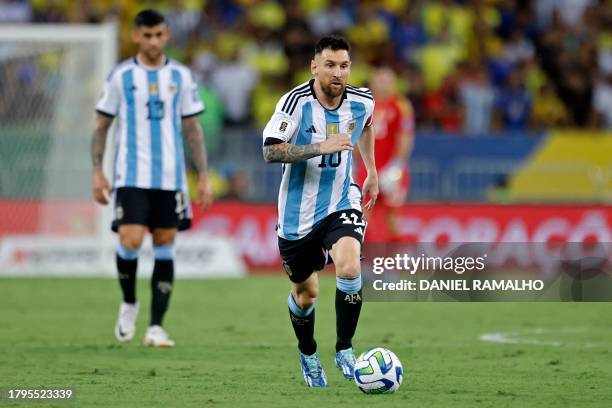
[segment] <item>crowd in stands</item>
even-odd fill
[[[281,96],[291,88],[309,79],[313,45],[321,35],[340,34],[348,38],[353,46],[351,84],[369,87],[370,70],[377,66],[389,66],[399,75],[398,91],[413,102],[417,132],[423,135],[452,134],[466,137],[536,135],[548,129],[612,129],[612,0],[205,0],[82,0],[0,0],[0,23],[94,23],[113,22],[118,25],[119,60],[133,56],[136,50],[130,39],[134,16],[145,7],[162,10],[173,33],[168,55],[190,66],[196,75],[207,110],[201,118],[211,159],[211,176],[216,197],[272,201],[278,184],[278,172],[263,163],[255,152],[261,147],[260,134]],[[47,117],[46,107],[57,89],[57,72],[41,73],[45,66],[60,67],[58,52],[37,58],[35,53],[25,58],[0,60],[0,119],[8,124],[26,117]]]
[[[343,34],[353,43],[353,70],[351,80],[354,85],[367,86],[370,67],[382,65],[391,66],[401,77],[400,91],[414,103],[418,128],[478,136],[500,129],[510,133],[557,127],[612,128],[612,0],[392,0],[373,1],[343,0],[309,0],[287,1],[265,0],[198,0],[136,1],[88,0],[76,3],[68,0],[0,0],[0,22],[41,22],[96,23],[113,19],[118,21],[122,58],[135,53],[130,38],[133,16],[144,7],[156,7],[165,13],[174,37],[169,54],[192,66],[202,87],[202,95],[213,111],[207,119],[208,131],[217,132],[223,124],[253,124],[259,128],[264,126],[280,96],[293,86],[309,78],[309,63],[316,38],[326,34]]]

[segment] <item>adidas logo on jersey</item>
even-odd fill
[[[315,129],[314,125],[310,125],[312,126],[304,131],[307,133],[316,133],[316,129]]]
[[[364,231],[363,231],[362,227],[358,227],[353,230],[363,236],[364,235]]]

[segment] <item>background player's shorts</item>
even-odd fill
[[[191,223],[189,203],[183,191],[174,191],[128,187],[120,187],[114,193],[114,219],[112,223],[112,230],[117,233],[119,225],[128,224],[135,224],[148,226],[150,230],[157,228],[176,228],[180,230],[190,229]]]
[[[279,248],[284,268],[291,281],[296,283],[303,282],[315,271],[322,270],[328,261],[328,252],[339,239],[346,236],[353,237],[362,243],[366,225],[362,218],[362,213],[354,209],[349,209],[336,212],[329,215],[312,229],[309,234],[298,240],[287,240],[279,237]]]

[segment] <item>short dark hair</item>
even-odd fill
[[[341,50],[345,50],[350,53],[351,46],[348,41],[344,38],[340,36],[325,36],[318,41],[315,46],[315,55],[319,54],[325,49],[330,49],[334,51]]]
[[[136,16],[134,20],[135,26],[138,27],[142,26],[151,27],[161,24],[165,22],[165,18],[159,11],[152,9],[146,9],[139,12]]]

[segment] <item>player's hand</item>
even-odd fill
[[[211,205],[213,200],[212,195],[212,191],[207,175],[200,175],[197,186],[197,197],[196,204],[199,204],[202,210],[206,211]]]
[[[321,143],[320,150],[321,154],[330,154],[342,151],[348,150],[353,151],[353,145],[351,142],[351,136],[347,133],[340,133],[338,134],[334,134],[329,136],[325,141]]]
[[[363,197],[363,201],[365,201],[366,197],[369,197],[369,201],[364,205],[362,201],[363,208],[368,211],[372,209],[375,203],[379,193],[378,180],[378,176],[376,172],[372,173],[368,173],[363,185],[362,189]]]
[[[95,201],[99,203],[104,205],[108,204],[111,192],[111,188],[109,183],[102,171],[95,171],[93,177],[93,194]]]

